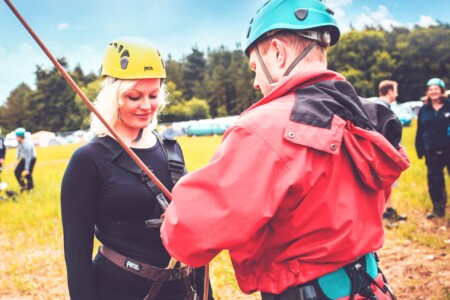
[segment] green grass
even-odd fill
[[[60,210],[60,185],[65,168],[72,153],[80,145],[68,145],[45,148],[37,148],[38,158],[34,173],[36,189],[31,192],[20,194],[17,202],[0,202],[0,249],[2,256],[0,263],[0,299],[6,295],[7,299],[15,297],[30,297],[34,299],[68,299],[67,294]],[[417,158],[414,148],[415,124],[404,129],[403,143],[406,147],[411,161],[411,166],[401,177],[397,186],[393,190],[392,197],[394,206],[399,212],[408,214],[408,221],[388,232],[389,239],[409,240],[418,245],[425,245],[433,249],[443,249],[449,245],[445,243],[445,237],[439,229],[447,223],[450,217],[432,223],[424,221],[424,216],[432,207],[427,191],[425,162]],[[243,295],[238,289],[231,264],[227,252],[223,252],[211,262],[211,278],[218,299],[258,299],[258,294],[249,296]],[[221,140],[220,136],[212,137],[180,137],[179,141],[184,151],[188,170],[192,171],[205,165],[210,159]],[[14,177],[13,163],[16,149],[8,149],[7,158],[1,180],[8,182],[9,188],[18,191],[19,187]],[[449,181],[447,181],[447,191],[450,191]]]

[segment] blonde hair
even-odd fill
[[[119,118],[118,112],[119,108],[124,104],[123,95],[131,89],[132,89],[137,82],[137,80],[124,80],[106,76],[100,86],[100,91],[93,104],[94,106],[100,114],[112,128]],[[162,82],[158,98],[159,102],[157,111],[155,112],[149,125],[146,129],[154,130],[157,126],[159,113],[160,113],[167,103],[167,92],[165,84]],[[106,127],[94,113],[91,113],[90,120],[90,132],[98,136],[110,135],[109,131]]]

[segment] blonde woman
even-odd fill
[[[142,172],[126,153],[120,147],[105,126],[93,115],[91,121],[91,131],[97,136],[91,142],[79,148],[73,155],[63,178],[61,195],[64,236],[64,246],[69,288],[71,299],[109,299],[172,299],[176,300],[193,299],[195,290],[192,267],[175,268],[169,277],[163,270],[168,264],[170,257],[162,244],[159,228],[164,207],[161,202],[162,193]],[[102,69],[102,86],[95,103],[96,108],[124,141],[168,189],[172,188],[178,178],[185,173],[181,150],[175,140],[168,143],[154,132],[159,113],[166,103],[166,91],[164,83],[166,72],[159,52],[146,39],[126,37],[112,41],[106,48]],[[92,262],[94,235],[102,244]],[[169,153],[176,154],[180,161],[176,168],[168,162]]]

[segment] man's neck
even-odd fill
[[[323,71],[327,70],[327,66],[326,63],[322,63],[317,61],[315,62],[305,62],[301,61],[296,67],[294,67],[290,74],[294,74],[299,72],[312,71],[316,71],[323,70]]]
[[[389,104],[392,104],[394,102],[390,97],[386,96],[379,96],[379,100],[380,99]]]

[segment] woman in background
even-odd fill
[[[445,85],[444,81],[438,78],[432,78],[427,82],[426,101],[419,111],[418,116],[418,125],[415,144],[417,153],[419,158],[425,156],[425,160],[427,167],[428,190],[433,204],[433,211],[427,215],[427,219],[432,219],[436,217],[444,217],[446,213],[447,194],[445,186],[444,168],[446,167],[450,175],[450,102],[445,92]]]

